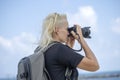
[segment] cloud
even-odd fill
[[[96,25],[97,27],[97,16],[95,11],[92,6],[85,6],[83,7],[79,7],[77,12],[73,13],[67,13],[68,17],[68,20],[70,25],[77,24],[81,25],[82,26],[91,26],[95,32],[97,30]]]
[[[14,38],[9,39],[3,38],[5,37],[0,36],[0,46],[6,49],[7,50],[16,52],[14,51],[18,50],[22,50],[20,49],[25,50],[29,50],[29,45],[34,43],[35,42],[35,38],[32,34],[23,32],[19,35],[17,36],[12,37]]]
[[[12,47],[12,45],[10,41],[6,39],[4,39],[4,38],[0,36],[0,45],[4,46],[4,47],[8,48]]]
[[[113,32],[120,34],[120,17],[116,18],[113,22],[113,27],[111,28]]]
[[[33,53],[34,49],[36,46],[34,43],[36,42],[35,36],[29,33],[23,32],[19,35],[17,36],[12,37],[14,38],[8,39],[2,36],[0,36],[0,69],[1,69],[0,73],[0,77],[13,76],[15,76],[17,71],[17,65],[19,60],[23,57],[29,55]],[[8,66],[9,64],[9,68]]]

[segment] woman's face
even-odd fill
[[[69,33],[68,32],[68,22],[66,21],[64,22],[63,23],[61,27],[60,26],[57,33],[59,33],[57,35],[60,42],[67,42],[68,37]]]

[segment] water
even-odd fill
[[[115,78],[101,78],[89,79],[78,79],[81,80],[120,80],[120,76],[119,78],[117,77]]]
[[[112,71],[110,72],[106,72],[92,73],[84,74],[80,74],[79,79],[80,80],[120,80],[120,71]]]
[[[17,80],[14,78],[1,78],[0,80]]]
[[[78,79],[81,80],[120,80],[120,77],[116,77],[114,78],[97,78],[85,79]],[[5,79],[0,79],[1,80],[17,80],[15,78],[11,78],[7,79],[3,78]]]

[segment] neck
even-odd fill
[[[61,42],[58,38],[54,37],[53,40],[54,41]]]
[[[59,35],[54,34],[53,37],[53,41],[61,42],[58,36]]]

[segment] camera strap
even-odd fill
[[[81,48],[78,50],[73,49],[74,51],[79,52],[82,50],[82,46],[80,45]],[[80,39],[80,37],[78,33],[75,34],[78,35],[78,42]]]

